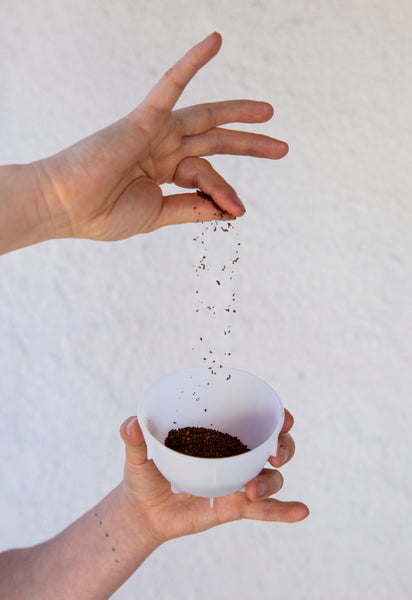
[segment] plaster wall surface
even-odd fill
[[[211,161],[234,186],[248,208],[245,216],[235,222],[232,235],[208,232],[210,263],[227,260],[240,240],[240,256],[233,282],[238,304],[229,343],[222,336],[226,315],[195,314],[197,281],[193,267],[200,251],[192,239],[203,230],[201,225],[178,226],[113,244],[79,240],[55,240],[5,255],[0,259],[0,548],[37,544],[61,530],[100,499],[122,478],[123,447],[117,432],[122,421],[134,412],[143,389],[166,372],[202,362],[196,336],[205,331],[217,353],[231,350],[230,365],[256,374],[271,383],[295,418],[296,457],[284,470],[285,484],[278,498],[304,500],[312,510],[309,519],[296,525],[237,522],[195,536],[175,540],[158,549],[114,596],[117,600],[290,598],[294,600],[409,599],[412,593],[411,505],[412,275],[411,165],[412,161],[412,4],[406,0],[284,2],[271,0],[144,2],[140,0],[0,1],[0,163],[25,162],[49,155],[121,117],[137,104],[166,69],[192,45],[215,29],[223,34],[222,52],[190,83],[178,106],[213,100],[244,97],[268,100],[276,107],[274,119],[253,129],[289,141],[290,154],[278,163],[242,157],[217,157]],[[218,289],[205,291],[219,307]]]

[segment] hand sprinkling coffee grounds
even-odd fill
[[[239,455],[249,451],[249,448],[241,442],[238,438],[227,433],[223,433],[219,431],[202,427],[185,427],[170,430],[164,442],[165,446],[180,453],[201,458],[221,458]]]

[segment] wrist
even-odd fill
[[[0,596],[9,598],[29,598],[33,600],[42,600],[46,598],[73,600],[86,597],[92,599],[109,598],[132,574],[158,545],[147,530],[143,513],[139,508],[130,504],[124,487],[121,483],[89,511],[53,538],[36,546],[11,552],[3,560],[3,572],[6,559],[8,568],[4,576],[0,578]]]
[[[38,199],[41,209],[41,215],[43,219],[43,234],[48,237],[44,239],[55,239],[73,237],[73,232],[68,212],[60,200],[58,187],[56,179],[53,175],[53,156],[52,157],[37,161],[24,166],[33,170],[33,176],[36,182],[38,189]]]
[[[16,164],[0,166],[0,254],[21,248],[57,237],[68,237],[67,216],[54,209],[50,199],[52,195],[52,182],[48,181],[47,172],[43,165],[43,160],[27,164]]]
[[[87,513],[53,539],[48,553],[56,557],[59,565],[65,564],[64,575],[73,595],[64,595],[67,599],[83,597],[80,592],[91,586],[90,576],[93,572],[93,591],[89,598],[105,598],[110,596],[144,561],[160,544],[155,540],[147,526],[144,511],[130,503],[125,485],[121,483]],[[59,580],[63,575],[60,568],[56,570]],[[46,568],[53,570],[48,559]]]
[[[15,165],[0,166],[0,253],[13,250],[49,239],[49,228],[48,224],[50,219],[44,200],[40,183],[35,170],[32,165]]]
[[[124,523],[131,545],[136,544],[136,548],[141,551],[143,546],[148,554],[152,552],[166,540],[160,538],[152,528],[148,513],[135,496],[129,489],[126,483],[123,480],[114,491],[116,498],[117,509],[120,516],[120,520]]]

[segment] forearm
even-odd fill
[[[96,506],[54,538],[35,547],[8,551],[0,555],[0,597],[5,600],[22,600],[28,598],[32,600],[102,600],[110,597],[129,577],[158,545],[146,527],[143,514],[139,514],[138,508],[131,506],[125,496],[122,483]]]
[[[51,214],[45,197],[46,177],[42,172],[41,161],[24,165],[10,165],[0,166],[0,254],[37,243],[55,237],[58,227],[56,216]]]

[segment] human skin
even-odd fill
[[[235,100],[209,103],[173,110],[174,106],[187,84],[206,63],[216,55],[221,45],[221,35],[214,33],[194,47],[164,75],[138,107],[122,119],[50,157],[24,165],[7,165],[0,168],[0,252],[5,252],[53,238],[77,237],[108,241],[119,240],[141,233],[147,233],[166,225],[240,217],[246,211],[235,191],[204,157],[216,154],[244,155],[272,159],[282,158],[289,151],[286,143],[264,135],[228,129],[221,126],[228,123],[259,123],[269,120],[273,114],[273,107],[266,102]],[[162,196],[162,183],[173,183],[182,188],[199,188],[214,199],[214,203],[191,192]]]
[[[170,484],[161,474],[152,461],[147,459],[147,449],[136,417],[131,417],[123,423],[121,430],[126,456],[123,481],[98,504],[54,538],[31,548],[10,550],[0,554],[0,597],[9,600],[19,600],[27,598],[31,600],[105,600],[113,594],[157,547],[173,538],[197,533],[227,522],[242,519],[293,523],[304,519],[309,513],[308,508],[300,502],[284,502],[269,497],[281,489],[284,480],[277,469],[263,469],[257,478],[248,483],[244,491],[215,499],[211,508],[208,500],[183,493],[176,495],[171,492]],[[293,424],[293,417],[286,411],[285,422],[279,438],[277,456],[268,459],[272,466],[279,467],[293,457],[295,446],[289,431]]]

